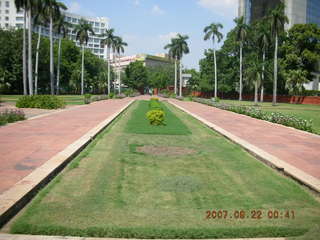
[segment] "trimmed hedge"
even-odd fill
[[[0,112],[0,126],[8,123],[12,123],[18,121],[25,120],[25,115],[23,111],[22,110],[12,109],[11,110],[7,109],[2,112]]]
[[[149,109],[150,109],[146,114],[147,119],[148,119],[150,124],[153,125],[157,126],[162,125],[166,125],[164,124],[165,118],[165,114],[162,107],[161,106],[158,98],[151,98],[149,102]]]
[[[64,100],[57,97],[58,96],[50,95],[34,95],[32,96],[24,96],[20,97],[16,103],[16,107],[21,108],[32,108],[49,109],[53,109],[64,108],[66,104]]]
[[[263,111],[254,107],[241,106],[228,104],[221,104],[208,99],[194,98],[193,101],[197,102],[211,106],[221,109],[249,116],[255,118],[275,123],[287,126],[306,131],[313,133],[314,131],[312,125],[312,120],[307,120],[299,118],[294,116],[288,115],[278,112],[271,112],[273,113]]]

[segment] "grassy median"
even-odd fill
[[[11,227],[11,233],[102,237],[141,238],[213,238],[294,236],[303,234],[316,224],[320,224],[320,205],[318,200],[294,181],[277,173],[254,158],[237,145],[232,143],[186,114],[166,103],[166,110],[182,121],[173,124],[183,124],[191,134],[179,135],[170,133],[164,134],[141,134],[128,131],[132,126],[132,117],[145,107],[142,101],[135,103],[115,122],[102,133],[57,177],[47,187],[41,191],[27,208],[25,212],[14,221]],[[268,211],[272,212],[272,218],[268,217]],[[276,219],[276,210],[279,214]]]

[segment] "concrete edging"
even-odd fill
[[[92,141],[97,134],[98,134],[116,118],[120,114],[132,104],[136,100],[131,100],[129,103],[93,128],[84,135],[51,158],[46,162],[21,180],[12,187],[0,195],[0,227],[8,221],[21,209],[31,200],[38,190],[44,186],[70,162],[86,145]]]
[[[77,237],[51,236],[31,235],[20,235],[4,234],[0,234],[0,239],[3,240],[59,240],[63,239],[68,240],[126,240],[128,239],[110,238],[95,238]],[[244,238],[238,239],[240,238],[236,239],[220,239],[220,240],[287,240],[284,238]],[[129,239],[132,240],[139,240],[137,239]],[[218,238],[214,240],[219,240]],[[154,239],[152,240],[156,240],[158,239]],[[193,239],[191,240],[195,240],[197,239]],[[205,240],[209,240],[211,239],[207,239]]]
[[[241,146],[249,152],[260,159],[267,164],[280,170],[294,179],[303,184],[307,186],[318,193],[320,193],[320,180],[312,176],[293,166],[271,154],[270,154],[263,150],[236,136],[222,128],[189,111],[169,100],[168,102],[179,109],[187,113],[203,123],[214,130]]]

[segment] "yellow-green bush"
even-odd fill
[[[151,110],[147,112],[146,116],[149,121],[151,125],[159,126],[160,125],[164,125],[165,115],[164,111],[160,110]]]

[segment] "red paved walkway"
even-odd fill
[[[40,166],[49,159],[85,134],[91,129],[110,116],[126,105],[131,99],[126,98],[121,100],[110,100],[92,103],[92,104],[60,112],[47,116],[36,119],[20,122],[2,127],[0,127],[0,194],[12,186],[35,169]]]
[[[189,111],[222,128],[267,152],[313,176],[320,179],[320,136],[306,133],[279,125],[274,124],[231,112],[222,110],[198,103],[194,102],[186,102],[175,100],[171,100],[171,101]]]

